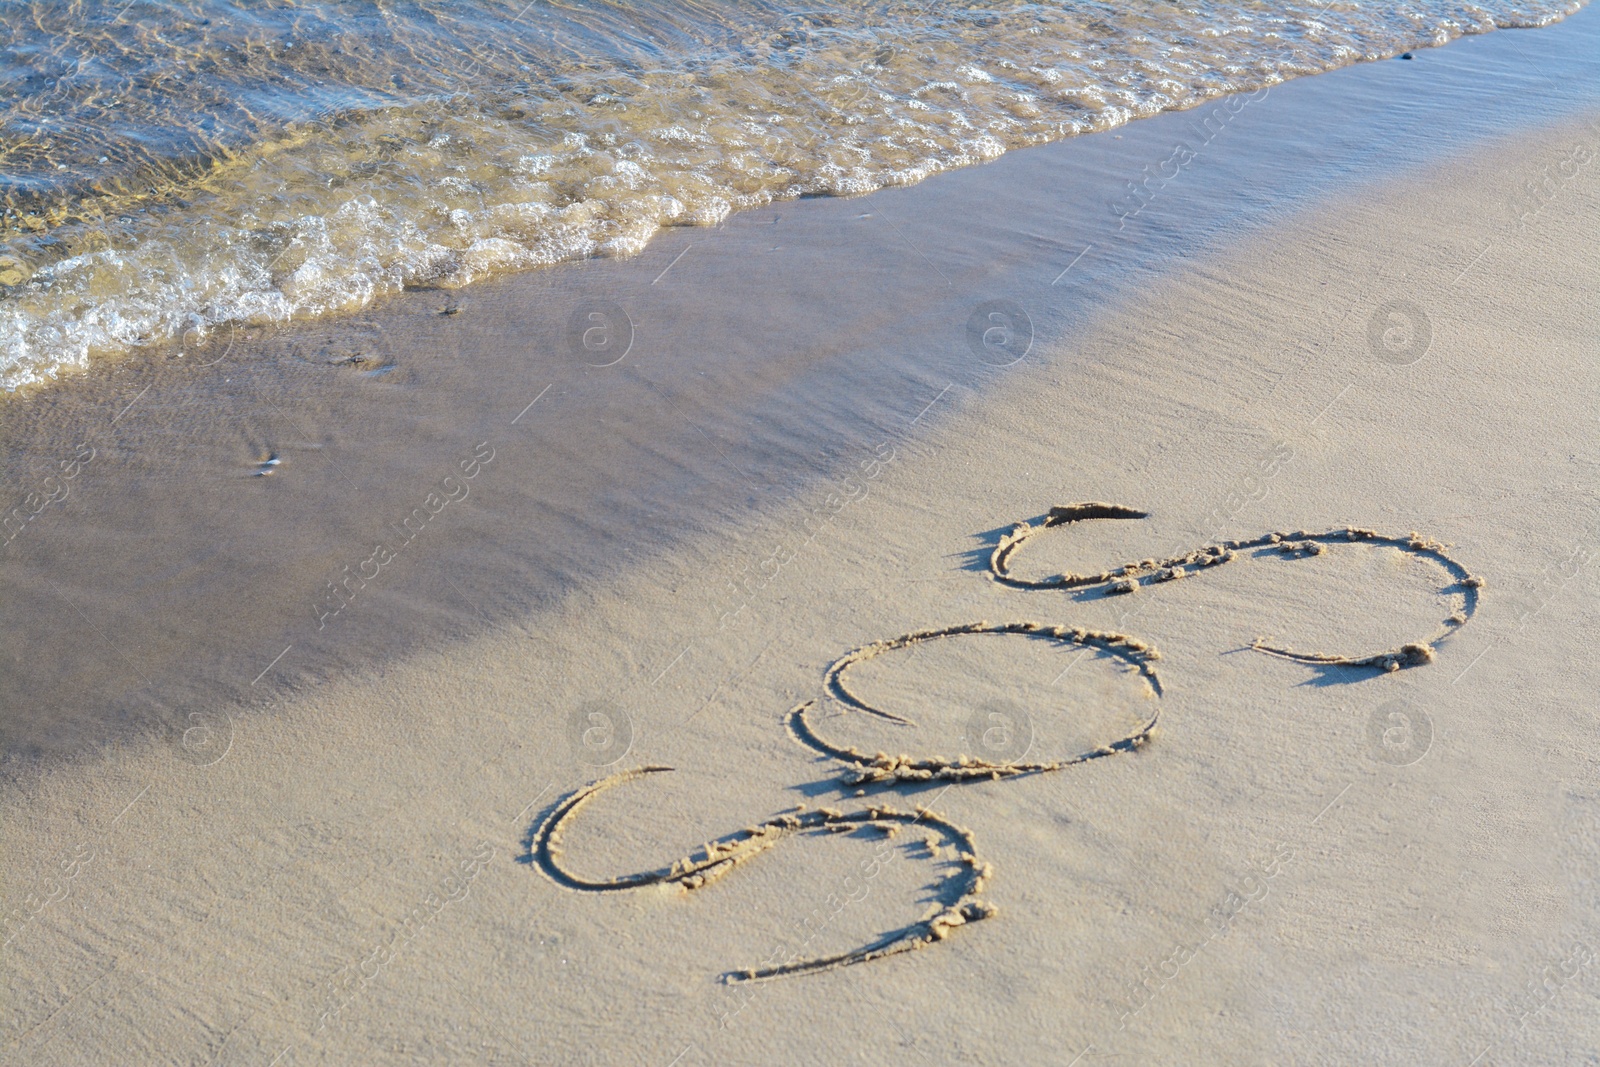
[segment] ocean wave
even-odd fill
[[[0,9],[0,166],[0,386],[13,391],[105,357],[157,344],[194,345],[229,324],[283,322],[354,310],[409,286],[459,286],[493,274],[597,255],[635,255],[662,226],[715,224],[734,211],[805,195],[853,195],[994,158],[1003,152],[1497,27],[1543,25],[1577,9],[1573,2],[1277,5],[1235,0],[1192,11],[1164,3],[978,4],[957,11],[926,4],[837,2],[799,12],[776,5],[726,2],[510,4],[479,0],[406,4],[140,0],[61,7],[40,1]]]

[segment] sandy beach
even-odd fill
[[[1600,504],[1595,279],[1600,276],[1600,14],[1588,8],[1548,29],[1494,33],[1035,148],[866,197],[801,199],[662,234],[636,258],[587,260],[454,289],[405,292],[354,315],[107,362],[0,410],[0,472],[27,517],[4,529],[6,590],[0,1061],[8,1063],[531,1063],[1572,1064],[1600,1048],[1600,740],[1594,728]],[[839,670],[841,657],[905,635],[965,627],[870,654]],[[1088,501],[1120,506],[1127,518],[1057,513]],[[1027,543],[995,562],[1023,521]]]

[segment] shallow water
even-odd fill
[[[836,0],[801,11],[777,3],[472,0],[397,3],[183,0],[39,1],[0,8],[0,386],[12,391],[103,355],[173,340],[192,346],[228,324],[290,321],[358,307],[405,286],[458,285],[495,273],[586,256],[636,253],[662,225],[715,224],[732,211],[794,196],[854,194],[991,158],[1011,148],[1118,125],[1130,119],[1491,29],[1547,24],[1581,5],[1565,1],[1275,4],[1236,0],[1187,9],[1160,2],[954,5]]]

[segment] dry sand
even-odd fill
[[[403,298],[366,317],[102,371],[6,409],[7,486],[84,441],[96,450],[56,502],[7,545],[4,1046],[5,1062],[921,1063],[1570,1063],[1595,1050],[1600,1029],[1600,740],[1596,740],[1596,239],[1600,234],[1600,90],[1593,73],[1597,21],[1587,12],[1548,32],[1491,37],[1284,87],[1237,109],[1232,125],[1120,227],[1105,206],[1193,125],[1177,114],[857,201],[808,201],[664,239],[642,258]],[[1419,531],[1487,584],[1479,591],[1395,545],[1327,538],[1320,553],[1262,550],[1127,594],[1006,586],[987,571],[999,537],[1057,505],[1097,499],[1150,512],[1045,530],[1011,560],[1019,576],[1089,573],[1276,531]],[[844,788],[844,765],[796,742],[790,709],[809,699],[815,732],[862,751],[1052,762],[1156,729],[1147,744],[1046,773],[991,780]],[[851,708],[825,680],[836,659],[876,640],[979,620],[1114,630],[1158,649],[1159,694],[1104,649],[986,633],[922,642],[852,666],[851,693],[915,727]],[[651,886],[602,893],[577,885],[665,867],[797,806],[826,813],[697,889],[679,868]],[[1255,640],[1360,655],[1431,637],[1447,615],[1476,608],[1426,663],[1391,672],[1273,658]],[[846,954],[901,929],[928,936],[949,934],[921,951],[768,982],[721,984],[725,972]],[[620,304],[634,325],[624,359],[572,349],[571,319]],[[615,771],[675,767],[601,791],[562,827],[559,878],[538,832],[572,792]],[[913,813],[894,836],[849,820],[874,804]],[[995,915],[955,926],[948,907],[981,896]]]

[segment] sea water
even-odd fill
[[[403,287],[463,285],[489,275],[588,256],[636,254],[663,225],[714,225],[733,211],[796,196],[859,194],[992,158],[1012,148],[1113,127],[1149,114],[1499,28],[1542,26],[1582,6],[1569,0],[1277,3],[1231,0],[1210,3],[824,0],[804,7],[751,0],[72,0],[0,4],[0,386],[11,391],[105,356],[158,344],[195,347],[221,329],[352,311]]]

